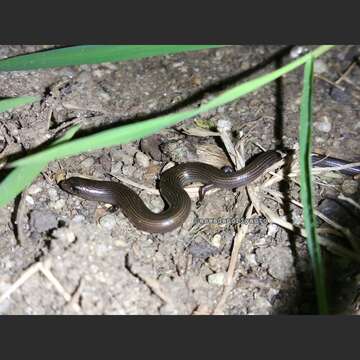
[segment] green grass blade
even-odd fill
[[[200,107],[195,109],[168,115],[132,124],[120,126],[115,128],[99,132],[94,134],[70,141],[65,144],[61,144],[17,160],[7,164],[10,166],[22,166],[39,162],[46,162],[70,156],[79,154],[83,152],[130,142],[153,134],[166,127],[174,125],[179,122],[197,115],[201,113],[225,104],[241,97],[273,81],[281,76],[305,63],[311,56],[317,57],[329,50],[332,46],[320,46],[312,52],[292,62],[281,68],[240,85],[234,87],[226,91]]]
[[[221,45],[84,45],[44,51],[36,53],[18,56],[7,59],[0,60],[0,71],[8,71],[31,70],[58,67],[71,66],[85,64],[95,64],[105,62],[109,62],[122,61],[162,55],[188,51],[192,51],[218,47]]]
[[[307,234],[307,244],[313,270],[319,311],[322,315],[328,313],[328,305],[326,293],[325,276],[324,266],[323,266],[320,246],[317,240],[315,217],[313,209],[312,178],[311,170],[312,166],[311,158],[312,116],[313,71],[313,64],[314,60],[312,57],[305,63],[304,76],[303,95],[302,97],[300,119],[300,162],[301,174],[300,178],[301,184],[301,199],[303,206],[304,223]]]
[[[0,113],[28,104],[35,102],[40,100],[40,97],[32,96],[22,96],[24,97],[19,97],[6,99],[0,100]]]
[[[28,186],[39,175],[41,171],[47,164],[47,162],[39,163],[34,164],[16,168],[11,171],[0,184],[0,207],[4,206],[12,200]],[[53,142],[52,146],[65,142],[69,140],[73,137],[80,127],[81,126],[77,125],[68,130],[61,138]]]

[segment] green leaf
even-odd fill
[[[31,70],[58,67],[71,66],[85,64],[95,64],[105,62],[123,61],[167,54],[171,54],[180,52],[200,50],[209,48],[220,47],[220,45],[87,45],[83,46],[76,46],[58,49],[53,49],[36,53],[18,56],[7,59],[0,60],[0,71],[8,71]]]
[[[0,100],[0,113],[3,112],[28,104],[35,102],[40,100],[40,97],[34,96],[22,96],[24,97],[19,97],[6,99]]]
[[[153,134],[166,127],[174,125],[179,122],[235,100],[273,81],[283,75],[295,69],[306,62],[310,58],[319,56],[329,50],[332,46],[320,46],[312,52],[274,71],[247,82],[234,87],[224,92],[199,108],[167,115],[148,120],[121,126],[112,129],[101,131],[97,133],[67,142],[66,144],[61,144],[17,160],[7,164],[10,166],[22,166],[39,162],[46,162],[62,158],[79,154],[83,152],[130,142]]]
[[[30,185],[35,178],[39,175],[41,171],[47,164],[47,162],[39,163],[34,164],[16,168],[11,171],[0,184],[0,207],[4,206],[12,200],[28,186]],[[81,126],[77,125],[71,128],[65,133],[63,137],[53,142],[52,146],[63,143],[69,140],[73,137],[80,127]]]
[[[325,272],[322,260],[320,244],[317,239],[315,218],[313,208],[312,181],[312,176],[311,172],[312,166],[311,156],[312,120],[312,105],[313,83],[313,66],[314,58],[311,56],[305,64],[304,75],[303,95],[302,97],[300,117],[300,166],[301,172],[300,176],[301,188],[301,199],[303,207],[304,223],[307,235],[307,244],[313,270],[319,310],[322,315],[328,313],[328,305],[326,293],[325,276]]]

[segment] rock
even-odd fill
[[[226,278],[226,274],[225,272],[222,272],[218,273],[212,274],[207,277],[208,283],[211,285],[216,285],[220,286],[224,285],[224,283]]]
[[[219,248],[220,248],[221,244],[221,235],[219,234],[215,234],[211,240],[211,243],[214,247]]]
[[[108,230],[112,230],[116,224],[116,219],[114,215],[113,214],[109,214],[102,217],[99,222],[101,226],[107,229]]]
[[[355,194],[358,190],[358,181],[352,180],[348,179],[350,180],[344,180],[343,184],[342,185],[342,191],[344,194],[345,195],[351,195]]]
[[[331,131],[332,125],[330,121],[327,116],[324,116],[321,120],[317,121],[315,121],[314,125],[318,130],[327,133]]]
[[[351,101],[351,97],[348,90],[347,89],[344,91],[342,90],[337,87],[332,87],[330,91],[330,95],[332,99],[340,103],[344,103],[345,104],[350,102]]]
[[[94,158],[90,157],[87,158],[80,163],[80,166],[85,169],[89,169],[89,168],[93,167],[93,166],[95,162]]]
[[[39,193],[43,190],[42,189],[39,185],[35,184],[32,184],[28,189],[27,191],[29,195],[34,195]]]
[[[52,206],[52,208],[56,209],[54,210],[59,210],[63,208],[65,206],[65,202],[66,203],[64,199],[60,199],[56,201]]]
[[[52,236],[59,240],[61,240],[67,243],[71,243],[75,241],[76,240],[76,236],[75,235],[70,229],[63,227],[58,229],[57,229],[52,232]]]
[[[33,197],[29,196],[31,195],[26,195],[25,198],[26,202],[30,205],[34,205],[35,203]]]
[[[204,260],[217,253],[218,249],[209,244],[208,242],[203,241],[199,243],[195,242],[191,244],[189,248],[189,252],[194,256],[194,258],[202,259]]]
[[[52,202],[58,201],[59,197],[57,190],[54,188],[49,188],[48,191],[49,197]]]
[[[163,155],[160,149],[160,145],[162,141],[161,137],[158,133],[154,135],[141,140],[140,145],[142,152],[150,156],[155,160],[157,161],[161,161],[162,159],[162,155]]]
[[[36,231],[40,233],[46,232],[53,229],[57,228],[58,224],[57,218],[55,214],[54,213],[49,211],[33,210],[30,214],[30,220],[31,228]]]
[[[292,255],[290,249],[286,247],[270,247],[268,248],[260,248],[256,250],[256,257],[258,262],[268,267],[268,271],[270,275],[279,280],[285,280],[293,274],[294,272]]]
[[[72,220],[75,223],[80,223],[84,221],[85,219],[86,218],[82,215],[78,214],[79,215],[75,215]]]
[[[320,74],[325,73],[328,71],[328,68],[325,62],[321,59],[317,59],[314,63],[314,71],[316,74]]]
[[[144,168],[145,168],[149,167],[150,163],[149,157],[145,154],[139,151],[135,155],[135,163],[139,165]]]

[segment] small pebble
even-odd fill
[[[150,204],[151,210],[155,212],[159,212],[163,210],[164,208],[164,203],[160,196],[152,196],[151,199]]]
[[[57,190],[53,188],[49,188],[51,189],[48,189],[48,192],[50,200],[54,202],[58,200],[59,198],[59,196]]]
[[[315,139],[314,138],[316,144],[324,143],[325,141],[325,139],[321,137],[316,136]]]
[[[31,228],[40,233],[45,232],[49,230],[57,228],[58,223],[57,218],[55,214],[49,211],[47,211],[33,210],[30,215],[30,218]]]
[[[88,169],[90,168],[94,165],[95,161],[94,158],[90,157],[88,158],[87,158],[80,163],[81,167],[86,168],[84,169]]]
[[[294,59],[297,58],[309,50],[306,47],[302,46],[295,46],[290,52],[290,57]]]
[[[278,225],[271,223],[267,226],[267,236],[272,237],[277,233],[278,229]]]
[[[32,197],[28,195],[26,195],[25,200],[28,204],[33,205],[34,205],[34,201]]]
[[[79,215],[75,215],[72,220],[75,223],[80,223],[84,221],[85,219],[86,218],[82,215],[78,214]]]
[[[211,246],[207,241],[204,241],[200,242],[193,242],[189,247],[189,251],[191,255],[195,258],[204,260],[214,255],[218,252],[218,248]]]
[[[246,259],[250,266],[258,266],[258,264],[256,260],[256,255],[254,254],[248,254],[244,257],[246,257]]]
[[[111,168],[111,174],[114,175],[122,174],[122,170],[123,164],[121,161],[118,161],[114,163]]]
[[[160,145],[162,140],[160,134],[156,134],[154,135],[141,140],[140,145],[142,152],[148,155],[154,159],[154,160],[161,161],[162,159],[162,153],[160,149]]]
[[[35,184],[32,184],[28,189],[28,194],[30,195],[34,195],[40,193],[42,190],[43,189],[39,186]]]
[[[124,165],[122,168],[122,174],[125,176],[132,177],[133,174],[135,170],[133,166],[131,165]]]
[[[101,226],[109,230],[112,230],[116,224],[116,219],[114,215],[110,214],[102,217],[99,222]]]
[[[101,91],[102,92],[98,92],[98,96],[103,99],[103,100],[108,101],[111,99],[110,95],[105,92]]]
[[[332,125],[330,121],[327,116],[325,116],[320,120],[315,122],[314,125],[317,129],[323,132],[327,132],[326,133],[330,132]]]
[[[118,247],[122,248],[127,246],[127,244],[125,240],[126,239],[121,237],[119,238],[114,241],[114,245],[117,247]]]
[[[52,207],[56,210],[59,210],[63,208],[65,204],[65,200],[64,199],[60,199],[58,200],[54,203],[53,203]]]
[[[226,273],[222,272],[220,273],[218,273],[212,274],[207,277],[208,283],[212,285],[216,285],[220,286],[224,285],[225,280],[226,276]]]
[[[270,275],[274,277],[275,279],[283,281],[292,276],[294,271],[293,264],[293,258],[290,249],[287,247],[270,247],[268,248],[260,248],[256,250],[256,261],[264,266],[268,267],[268,271]]]
[[[136,164],[140,165],[141,167],[145,168],[149,167],[150,163],[149,158],[147,155],[139,151],[135,155],[135,160]]]
[[[211,240],[211,243],[214,247],[219,248],[220,248],[221,244],[221,235],[219,234],[215,234]]]
[[[358,190],[358,182],[354,180],[350,180],[350,179],[348,180],[344,180],[344,181],[342,185],[342,191],[344,194],[345,195],[350,195],[355,194]]]
[[[328,68],[325,62],[321,59],[317,59],[314,63],[314,71],[316,74],[320,74],[325,73],[328,71]]]
[[[349,102],[350,102],[351,98],[349,91],[345,90],[345,91],[342,90],[337,87],[332,87],[330,91],[330,95],[332,99],[340,103],[344,103],[345,104]]]
[[[68,243],[71,243],[75,241],[76,240],[76,236],[75,235],[70,229],[64,227],[54,230],[52,233],[52,237],[53,235],[56,239],[64,241]]]
[[[248,315],[266,315],[270,314],[271,304],[267,299],[261,296],[256,296],[252,304],[251,305]]]

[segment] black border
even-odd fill
[[[2,20],[0,24],[0,44],[112,44],[195,44],[199,43],[222,44],[317,44],[330,43],[341,44],[360,43],[358,32],[358,13],[355,7],[345,2],[320,4],[314,1],[310,3],[282,2],[281,4],[252,2],[252,7],[242,2],[200,3],[188,2],[138,3],[134,2],[100,3],[21,3],[15,2],[2,4]],[[0,321],[2,355],[6,355],[4,345],[9,345],[9,353],[13,358],[16,350],[22,350],[30,357],[49,356],[75,357],[74,348],[80,348],[82,359],[88,353],[105,359],[110,352],[117,357],[134,356],[141,351],[147,357],[159,357],[163,352],[168,359],[175,356],[184,358],[209,357],[224,358],[230,356],[241,358],[295,357],[310,358],[317,356],[333,358],[348,358],[351,347],[357,344],[359,320],[355,317],[336,316],[328,317],[307,316],[237,317],[80,317],[19,317],[1,316]]]
[[[270,316],[208,317],[201,316],[185,317],[124,316],[114,317],[96,316],[70,317],[66,316],[58,317],[13,317],[3,316],[0,329],[2,353],[5,359],[5,346],[9,346],[12,359],[17,350],[24,350],[28,356],[37,358],[41,355],[71,358],[75,357],[75,350],[80,350],[81,358],[88,356],[107,359],[110,354],[117,358],[136,358],[140,355],[150,358],[159,358],[163,355],[168,359],[176,358],[189,359],[204,359],[209,358],[224,359],[230,356],[242,359],[273,358],[309,359],[316,358],[348,358],[353,347],[357,346],[358,334],[358,318],[339,316],[332,317],[308,316]]]
[[[183,1],[179,2],[160,1],[156,2],[135,1],[69,2],[57,3],[41,2],[5,2],[2,6],[2,15],[0,25],[0,44],[113,44],[207,44],[322,44],[326,43],[345,44],[360,43],[358,28],[358,13],[355,5],[345,1],[336,4],[331,2],[324,3],[315,1],[307,2],[284,2],[232,1],[210,2]]]

